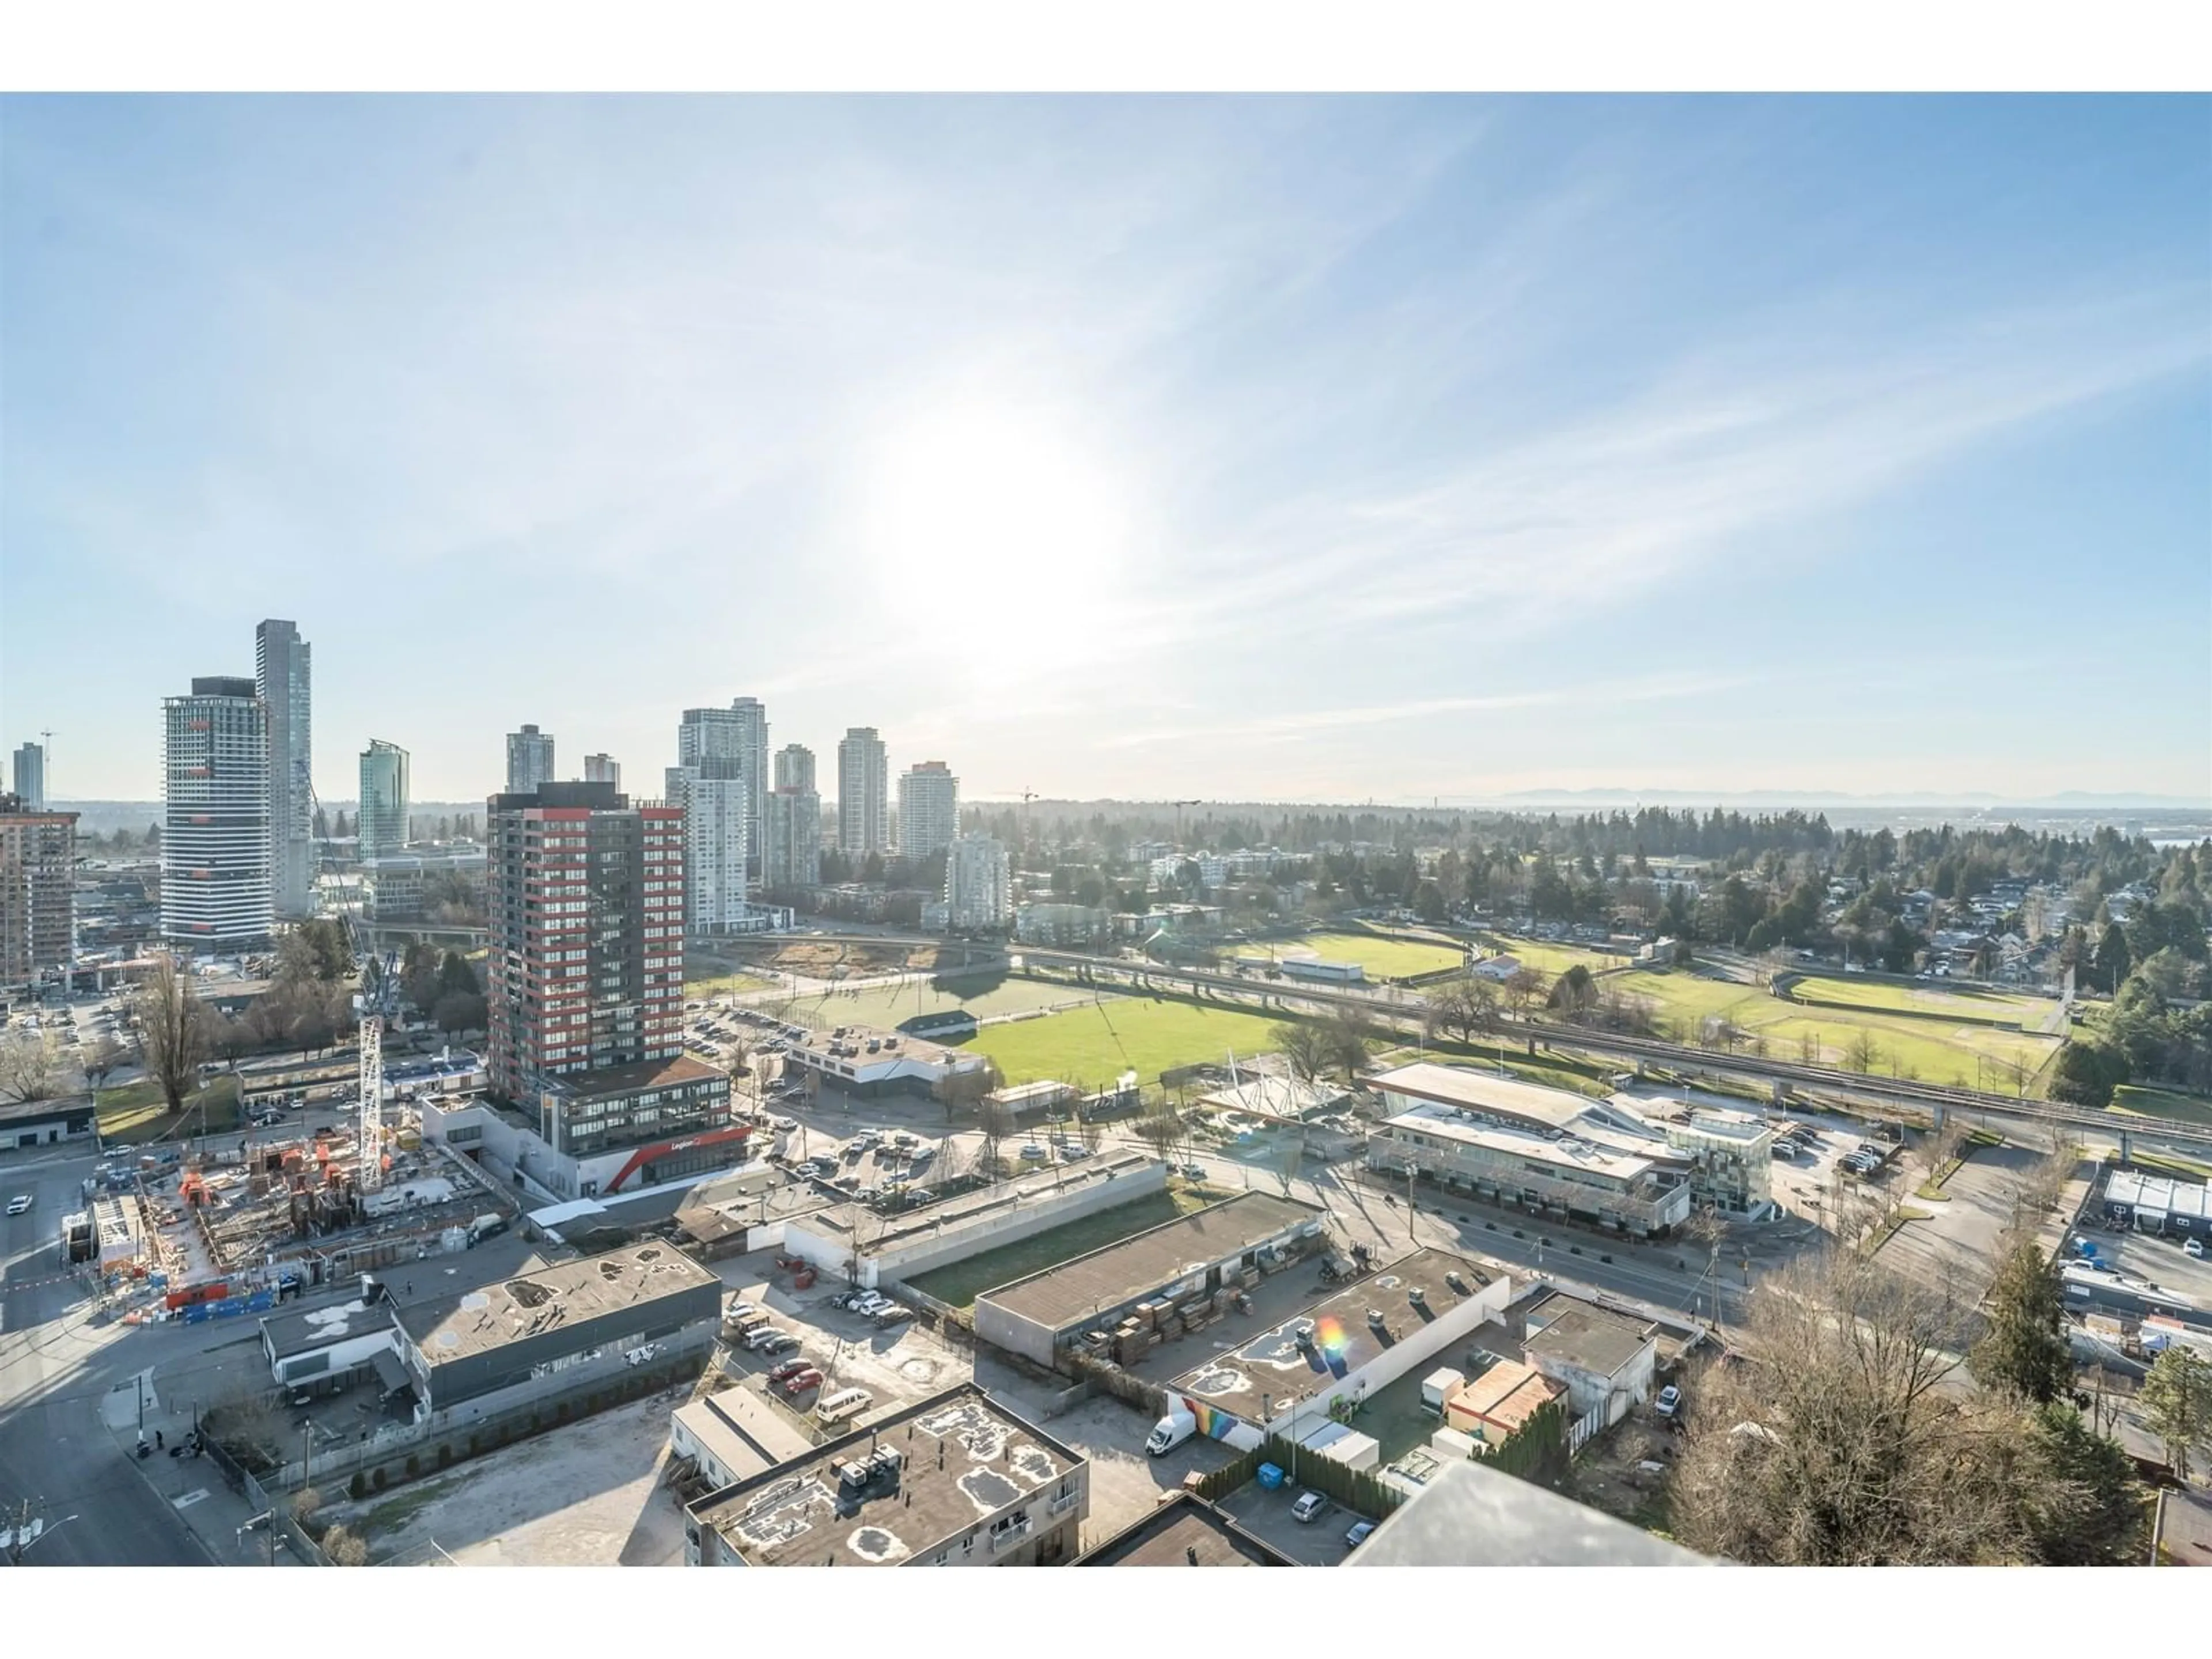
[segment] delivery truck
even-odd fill
[[[1150,1456],[1161,1456],[1195,1434],[1197,1426],[1194,1414],[1178,1404],[1173,1407],[1156,1424],[1146,1443],[1146,1450]]]

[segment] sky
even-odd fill
[[[829,781],[847,726],[879,727],[894,769],[942,757],[966,796],[1410,802],[1587,788],[2048,796],[2069,791],[2212,799],[2212,101],[2202,99],[504,98],[9,98],[0,118],[0,741],[52,731],[50,791],[68,799],[159,798],[161,701],[202,674],[251,674],[255,623],[290,617],[313,645],[318,793],[349,800],[371,737],[407,747],[418,800],[468,800],[501,787],[505,732],[528,720],[556,734],[563,775],[602,750],[654,792],[684,708],[761,697],[775,744],[808,744]]]

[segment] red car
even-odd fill
[[[767,1373],[767,1379],[772,1384],[781,1384],[807,1370],[813,1369],[811,1362],[799,1358],[780,1363]]]
[[[822,1373],[810,1365],[787,1378],[781,1385],[781,1390],[787,1398],[793,1398],[819,1387],[823,1381]]]

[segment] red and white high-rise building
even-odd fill
[[[493,1094],[537,1120],[537,1133],[556,1153],[573,1159],[728,1124],[728,1078],[684,1054],[683,1033],[685,815],[681,805],[631,802],[610,782],[553,781],[488,801],[489,1082]]]

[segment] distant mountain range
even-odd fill
[[[2110,794],[2072,790],[2049,796],[2023,798],[1972,793],[1942,794],[1929,793],[1864,795],[1842,792],[1808,793],[1787,791],[1710,792],[1659,790],[1586,789],[1516,792],[1469,804],[1523,805],[1560,802],[1581,805],[1755,805],[1775,808],[1845,805],[1860,810],[1876,810],[1887,806],[2121,810],[2212,811],[2212,797],[2197,799],[2169,796]]]

